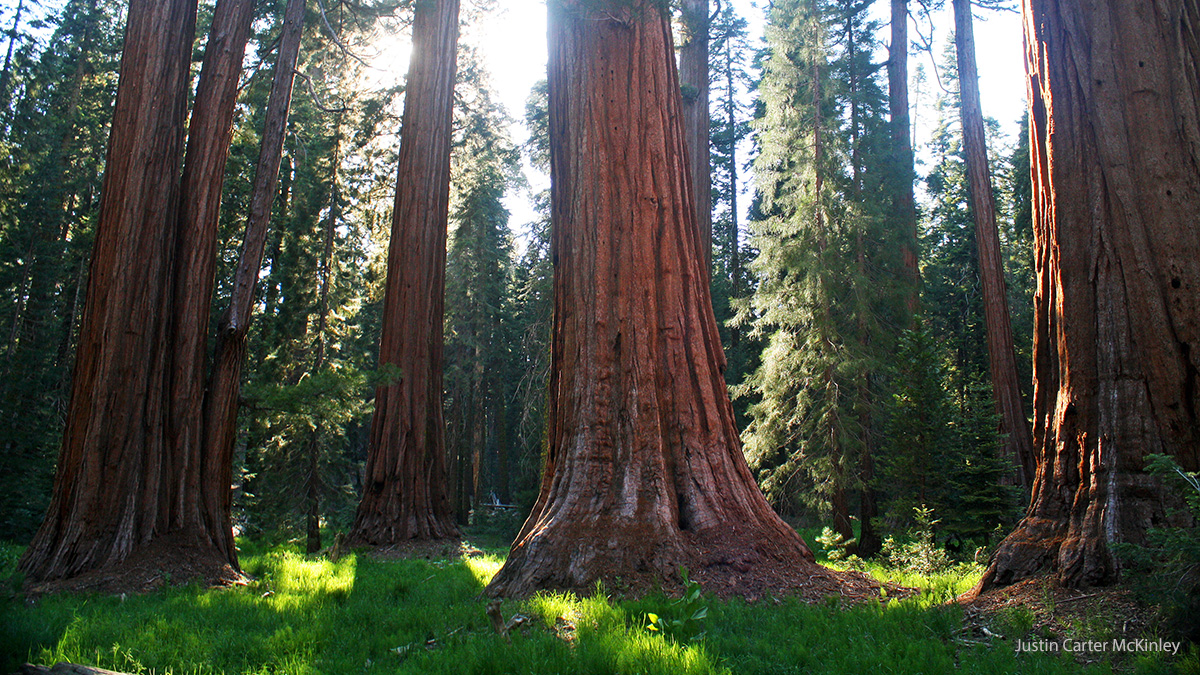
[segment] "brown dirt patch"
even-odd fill
[[[964,596],[958,600],[963,609],[963,625],[967,638],[988,641],[1001,639],[1014,644],[1017,639],[1042,639],[1060,642],[1064,640],[1098,640],[1108,642],[1124,639],[1136,640],[1155,633],[1158,628],[1155,609],[1138,602],[1129,588],[1122,586],[1081,589],[1062,588],[1048,576],[1038,576],[1004,587],[994,589],[974,597]],[[1101,654],[1081,651],[1075,653],[1076,661],[1082,664],[1093,663],[1109,658],[1118,666],[1132,659],[1128,654],[1115,653]]]

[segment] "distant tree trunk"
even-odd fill
[[[890,121],[893,161],[892,173],[895,186],[893,197],[895,208],[894,217],[902,235],[902,259],[906,282],[911,285],[906,296],[906,309],[914,318],[919,309],[921,280],[918,256],[918,227],[913,188],[914,178],[914,157],[911,135],[908,89],[908,0],[891,0],[891,43],[887,68],[888,78]]]
[[[618,576],[630,583],[671,581],[684,563],[702,583],[734,589],[741,575],[753,567],[761,575],[822,574],[800,536],[777,517],[758,489],[744,460],[722,371],[724,360],[703,265],[703,245],[695,224],[670,25],[653,0],[636,0],[631,7],[568,0],[549,4],[549,110],[552,176],[552,251],[555,267],[548,443],[540,495],[507,560],[486,591],[492,595],[521,597],[543,588],[590,590],[596,580]]]
[[[316,374],[324,369],[326,361],[328,322],[330,311],[329,295],[334,275],[334,249],[335,233],[340,221],[341,197],[339,185],[341,160],[342,122],[339,114],[335,128],[328,216],[325,221],[322,252],[318,268],[318,310],[314,359],[310,372]],[[306,553],[315,553],[321,549],[320,518],[320,499],[323,487],[320,471],[320,457],[324,423],[319,419],[315,424],[305,448],[308,459],[304,484],[306,512]]]
[[[509,459],[510,447],[510,442],[508,422],[508,414],[506,402],[502,396],[497,405],[497,416],[496,420],[497,428],[498,453],[497,462],[497,497],[501,504],[511,504]]]
[[[1024,487],[1033,483],[1034,467],[1031,434],[1021,399],[996,217],[995,205],[987,154],[983,116],[980,104],[971,0],[954,0],[957,58],[959,73],[963,138],[972,210],[975,219],[980,273],[987,330],[988,352],[996,413],[999,417],[1005,455],[1014,466],[1018,481]]]
[[[860,533],[854,548],[856,554],[865,558],[875,556],[881,549],[882,542],[871,520],[878,515],[877,495],[872,484],[874,477],[874,466],[873,455],[875,447],[872,431],[871,405],[874,398],[869,375],[864,373],[858,384],[858,413],[862,447],[858,470],[858,476],[861,487],[859,492],[860,516]],[[851,157],[853,194],[860,200],[862,195],[862,154],[860,150],[860,135],[861,125],[858,93],[860,81],[856,58],[855,17],[850,13],[846,21],[851,111]],[[868,277],[867,251],[863,228],[859,227],[856,233],[856,262],[859,278],[866,284]],[[869,353],[871,346],[871,331],[867,319],[867,311],[856,311],[858,338],[864,353]]]
[[[175,275],[170,346],[173,368],[167,418],[170,445],[189,464],[193,491],[199,492],[207,530],[220,535],[217,543],[223,554],[236,561],[229,509],[221,507],[231,498],[232,455],[206,456],[203,451],[203,417],[210,313],[216,265],[218,222],[225,169],[229,151],[234,110],[253,10],[254,0],[221,0],[216,4],[191,117],[180,194],[176,266],[188,272]]]
[[[154,560],[154,569],[170,571],[177,579],[198,575],[214,580],[236,575],[236,558],[225,548],[230,523],[215,528],[202,514],[198,462],[177,452],[167,437],[169,388],[173,369],[170,327],[174,275],[191,273],[172,258],[176,249],[179,181],[196,5],[194,0],[131,1],[126,35],[85,306],[62,447],[52,501],[42,525],[19,565],[32,583],[53,581],[105,569],[105,577],[120,576],[122,564],[140,556]]]
[[[1000,547],[976,591],[1008,584],[1049,568],[1061,584],[1074,587],[1109,583],[1119,574],[1112,544],[1143,541],[1148,528],[1172,524],[1165,507],[1174,497],[1142,469],[1147,453],[1172,455],[1186,470],[1200,470],[1200,287],[1200,89],[1194,65],[1200,61],[1200,10],[1189,0],[1140,3],[1106,0],[1088,5],[1054,0],[1028,0],[1024,7],[1031,108],[1030,124],[1037,279],[1034,353],[1036,478],[1027,515]]]
[[[732,36],[729,36],[725,51],[725,70],[726,92],[725,113],[730,135],[730,145],[726,169],[729,175],[730,226],[728,243],[729,253],[730,297],[741,298],[744,292],[743,285],[745,274],[740,256],[738,190],[738,181],[739,171],[737,157],[737,106],[735,94],[734,70]],[[740,342],[741,326],[730,326],[730,348],[736,348]]]
[[[681,9],[685,38],[679,52],[679,76],[683,97],[683,120],[694,199],[695,219],[700,233],[705,275],[711,275],[712,219],[711,173],[709,144],[710,134],[710,84],[709,69],[710,21],[708,0],[682,0]]]
[[[359,544],[386,545],[410,539],[435,539],[457,535],[446,493],[445,446],[442,400],[443,319],[452,108],[455,79],[459,0],[433,0],[416,3],[413,27],[414,46],[407,87],[399,162],[399,172],[389,253],[380,362],[400,367],[401,381],[377,389],[363,496],[349,540]]]
[[[305,0],[288,0],[270,95],[268,101],[260,150],[251,196],[250,211],[229,305],[218,322],[213,368],[204,400],[203,437],[204,455],[209,460],[205,467],[206,497],[217,498],[206,510],[228,520],[231,513],[231,492],[220,490],[218,486],[230,480],[236,433],[242,369],[245,361],[246,343],[255,297],[255,288],[259,275],[277,186],[304,15]]]
[[[9,92],[9,84],[11,80],[11,71],[12,59],[19,31],[20,23],[24,7],[24,0],[18,0],[12,26],[8,32],[8,46],[3,66],[0,70],[0,108],[4,113],[6,118],[11,119],[11,113],[9,109],[11,102],[11,96]]]
[[[474,403],[471,418],[471,440],[470,457],[471,465],[468,504],[473,507],[479,503],[482,488],[483,452],[486,441],[486,424],[488,412],[488,396],[486,379],[484,371],[484,357],[482,347],[477,337],[475,349],[473,369],[473,395]]]

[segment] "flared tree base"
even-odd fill
[[[30,596],[62,592],[95,592],[113,594],[150,592],[166,586],[198,583],[208,586],[231,586],[245,583],[248,579],[239,569],[235,553],[232,560],[215,547],[201,544],[193,537],[172,534],[157,539],[136,549],[122,561],[103,565],[68,576],[54,573],[54,569],[44,570],[42,574],[28,574],[23,591]]]
[[[816,564],[808,547],[794,531],[764,532],[759,530],[690,532],[643,525],[624,532],[614,527],[584,527],[576,526],[550,527],[531,533],[514,546],[506,563],[484,592],[491,597],[524,598],[544,589],[590,594],[601,584],[605,590],[635,596],[660,590],[673,594],[681,588],[681,567],[707,592],[723,597],[736,596],[754,600],[768,596],[797,595],[812,602],[832,595],[857,600],[879,597],[879,584],[863,574],[836,572]]]

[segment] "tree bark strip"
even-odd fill
[[[683,91],[683,119],[688,155],[688,169],[691,174],[696,222],[701,239],[705,273],[711,275],[712,219],[711,171],[709,143],[710,137],[710,77],[709,73],[710,21],[708,0],[682,0],[681,11],[685,34],[685,39],[679,50],[679,77]]]
[[[491,595],[521,597],[543,588],[590,590],[596,579],[656,582],[674,579],[682,563],[702,582],[729,587],[751,566],[763,575],[819,573],[804,542],[768,506],[746,465],[721,369],[724,361],[703,264],[703,244],[696,228],[670,25],[652,0],[639,0],[625,9],[570,0],[549,4],[549,74],[554,280],[554,317],[547,454],[540,495],[505,564],[486,590]]]
[[[457,535],[446,493],[445,444],[442,399],[443,318],[450,165],[451,123],[458,34],[459,0],[426,0],[416,3],[413,27],[414,45],[403,116],[398,181],[389,254],[380,362],[400,367],[401,381],[377,388],[363,495],[349,540],[355,544],[386,545],[410,539],[435,539]]]
[[[971,0],[954,0],[957,58],[960,84],[962,129],[972,210],[975,221],[980,273],[987,330],[988,352],[996,413],[999,417],[1005,456],[1014,465],[1017,481],[1025,487],[1033,483],[1034,467],[1031,434],[1020,394],[996,216],[995,203],[988,161],[983,116],[980,103]]]
[[[1144,540],[1147,529],[1171,524],[1166,506],[1176,498],[1142,469],[1147,453],[1170,454],[1185,470],[1200,470],[1200,223],[1200,70],[1200,7],[1192,0],[1139,3],[1105,0],[1084,6],[1076,1],[1026,0],[1024,15],[1031,109],[1030,128],[1037,280],[1034,354],[1036,479],[1027,515],[996,553],[976,592],[1011,583],[1048,568],[1066,587],[1111,583],[1120,572],[1111,545]]]

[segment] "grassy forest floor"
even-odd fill
[[[601,590],[588,599],[552,593],[500,606],[504,621],[527,617],[506,639],[493,628],[481,590],[502,563],[506,549],[498,542],[473,539],[479,545],[428,551],[429,558],[384,559],[354,553],[337,560],[300,554],[292,545],[262,546],[240,541],[243,569],[255,579],[248,585],[220,590],[184,585],[136,595],[59,595],[28,599],[19,594],[19,579],[13,575],[19,547],[0,547],[0,578],[10,579],[0,600],[0,673],[10,673],[26,660],[49,665],[64,660],[132,673],[325,674],[376,673],[630,673],[696,674],[859,673],[1200,673],[1200,649],[1174,659],[1153,652],[1136,656],[1107,654],[1087,661],[1065,653],[1015,653],[1015,640],[1052,636],[1107,640],[1130,608],[1102,597],[1072,618],[1065,606],[1085,603],[1059,600],[1043,586],[1030,586],[1012,598],[964,606],[949,601],[978,580],[978,566],[963,565],[935,575],[900,574],[872,564],[866,569],[878,578],[921,589],[920,595],[846,607],[834,599],[809,606],[793,599],[717,600],[704,596],[685,611],[707,608],[706,615],[683,628],[704,633],[698,640],[678,640],[646,629],[649,614],[675,619],[682,607],[660,593],[634,601]]]

